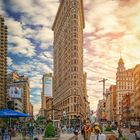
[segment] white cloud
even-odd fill
[[[30,78],[30,87],[32,88],[36,88],[41,89],[42,87],[42,75],[34,75],[34,76]]]
[[[20,36],[20,38],[23,34],[22,25],[20,22],[16,21],[12,18],[8,18],[10,17],[6,18],[6,24],[8,27],[8,34],[14,36]],[[15,30],[16,28],[16,32]]]
[[[34,59],[31,61],[29,61],[25,63],[21,63],[17,65],[15,64],[14,64],[10,66],[13,70],[17,70],[20,74],[24,74],[26,76],[30,77],[30,85],[31,89],[36,88],[41,89],[42,87],[42,76],[43,74],[52,72],[52,68],[49,67],[46,63],[42,63],[40,59]]]
[[[13,60],[9,57],[7,57],[7,61],[9,66],[13,64]]]
[[[21,54],[25,56],[32,57],[34,54],[35,56],[35,46],[33,46],[33,45],[28,39],[17,36],[9,36],[9,43],[13,43],[15,45],[10,45],[9,50],[11,53],[16,54]]]
[[[53,37],[53,33],[50,28],[46,27],[44,27],[40,30],[39,30],[36,36],[36,39],[41,41],[41,42],[45,43],[49,42],[52,43]],[[47,45],[47,44],[46,43],[46,45]]]
[[[34,115],[38,114],[38,110],[39,111],[41,107],[41,103],[33,103],[34,107]]]

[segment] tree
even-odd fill
[[[53,125],[52,122],[49,122],[46,127],[45,132],[45,138],[50,138],[55,137],[55,130]]]

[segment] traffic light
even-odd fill
[[[7,104],[7,108],[10,109],[14,110],[14,101],[8,101]]]

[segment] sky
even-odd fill
[[[104,78],[107,78],[106,85],[107,89],[111,84],[115,84],[116,72],[117,64],[121,53],[121,56],[124,60],[126,68],[131,68],[140,63],[140,0],[84,0],[85,29],[84,30],[84,71],[87,72],[87,90],[89,97],[90,105],[91,109],[96,110],[97,106],[98,100],[102,99],[102,83],[98,82]],[[31,95],[30,95],[32,104],[34,105],[34,111],[36,115],[40,107],[41,101],[42,75],[49,72],[53,72],[53,33],[51,29],[59,4],[59,0],[0,0],[0,14],[5,17],[5,22],[8,27],[8,72],[15,70],[19,73],[29,77],[30,79]]]

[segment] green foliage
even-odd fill
[[[53,124],[52,126],[52,122],[49,122],[46,127],[45,132],[45,136],[43,137],[47,138],[51,138],[55,137],[55,130]]]
[[[38,127],[43,127],[41,126],[45,127],[46,122],[45,117],[41,116],[38,116],[36,120],[35,121],[35,125]]]
[[[101,132],[103,132],[103,129],[101,124],[99,124],[99,129],[100,127]]]
[[[108,123],[105,130],[106,131],[112,131],[112,129],[110,125]]]
[[[11,118],[11,123],[15,123],[20,120],[16,118]],[[10,120],[10,118],[5,118],[2,120],[6,123],[8,123]]]
[[[43,123],[43,120],[46,119],[42,116],[39,116],[38,118],[37,116],[36,123]]]

